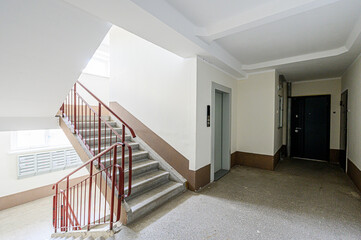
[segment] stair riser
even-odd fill
[[[163,175],[154,179],[145,182],[141,184],[136,186],[132,186],[131,192],[131,196],[125,200],[129,200],[137,196],[142,193],[154,188],[168,181],[169,181],[169,174],[165,175]],[[127,181],[125,184],[125,187],[129,186],[128,185]],[[127,190],[125,192],[127,195]]]

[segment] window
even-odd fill
[[[11,146],[11,150],[27,150],[43,148],[56,147],[62,147],[71,146],[67,138],[61,129],[51,129],[49,130],[34,130],[16,131],[12,133]]]
[[[85,73],[102,76],[107,77],[109,77],[109,48],[109,33],[108,33],[99,47],[96,51],[93,56],[88,63],[86,67],[83,71],[83,73]]]

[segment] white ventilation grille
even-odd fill
[[[74,149],[65,149],[67,150],[62,150],[32,154],[18,156],[18,177],[23,177],[32,176],[53,171],[62,170],[68,168],[77,166],[82,163],[79,157]]]

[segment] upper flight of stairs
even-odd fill
[[[158,160],[152,158],[147,150],[146,150],[134,139],[130,135],[126,135],[126,141],[132,148],[132,187],[131,194],[124,202],[124,206],[126,213],[126,220],[122,220],[123,224],[129,224],[160,206],[171,198],[180,194],[186,190],[185,182],[179,179],[175,179],[173,174],[166,170]],[[85,122],[77,127],[81,132],[88,131],[86,141],[93,141],[98,142],[98,132],[97,130],[98,124],[90,124],[89,122]],[[116,139],[114,135],[111,139],[107,128],[106,134],[102,133],[101,139],[107,139],[106,144],[101,146],[101,152],[110,146],[115,143]],[[122,131],[117,122],[113,121],[110,117],[104,117],[111,126],[120,134]],[[128,190],[128,170],[125,173],[125,194]],[[125,169],[128,169],[128,162],[129,154],[127,149],[125,152]],[[118,163],[120,163],[121,153],[121,148],[118,148],[118,153],[117,155]],[[92,157],[90,152],[83,143],[83,149],[85,149],[89,157]],[[96,154],[98,154],[98,149],[91,149]],[[107,156],[107,161],[110,161],[110,155]],[[93,130],[95,126],[96,131]]]

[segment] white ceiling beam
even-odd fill
[[[270,68],[277,67],[283,65],[294,63],[307,61],[324,58],[336,56],[346,53],[349,50],[344,46],[342,47],[330,50],[323,51],[307,54],[300,55],[291,57],[263,62],[254,64],[244,65],[242,66],[245,71],[249,70],[253,70],[266,68]]]
[[[259,7],[240,14],[238,16],[225,20],[213,25],[199,30],[197,34],[200,37],[209,42],[237,33],[245,31],[254,28],[299,14],[305,12],[332,4],[342,0],[302,0],[297,2],[291,1],[286,0],[281,2],[279,0],[277,4],[273,3],[265,4]]]
[[[194,34],[200,31],[196,26],[174,8],[165,1],[161,0],[130,0],[146,11],[183,36],[203,50],[194,54],[199,55],[209,55],[207,57],[219,59],[216,62],[222,62],[229,67],[232,71],[224,69],[223,70],[227,71],[236,78],[243,77],[248,74],[242,70],[242,66],[240,62],[234,57],[215,42],[209,43],[201,39]],[[218,64],[220,68],[224,68],[223,64]],[[216,63],[213,64],[217,66]]]

